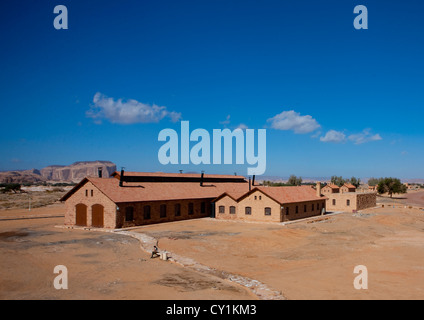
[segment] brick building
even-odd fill
[[[238,176],[214,175],[153,173],[115,172],[112,178],[85,178],[60,200],[66,203],[65,225],[94,227],[111,229],[196,218],[214,216],[214,207],[211,201],[224,192],[245,192],[249,190],[249,184],[244,177]]]
[[[281,222],[321,215],[326,212],[326,197],[321,195],[321,185],[316,190],[310,186],[290,187],[268,187],[258,186],[247,192],[225,192],[215,200],[216,216],[217,219],[254,221]]]
[[[326,205],[327,211],[335,211],[354,212],[368,208],[376,206],[376,192],[370,192],[358,193],[355,186],[348,183],[339,188],[334,185],[328,185],[322,188],[323,192],[328,198]]]
[[[332,184],[326,184],[322,189],[322,194],[326,194],[324,195],[338,193],[340,192],[340,187],[336,185]]]

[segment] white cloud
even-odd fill
[[[361,144],[373,141],[377,141],[382,140],[382,137],[378,134],[374,134],[376,135],[371,134],[371,130],[370,129],[366,129],[361,133],[349,135],[348,139],[356,144]]]
[[[327,132],[325,136],[320,138],[320,141],[324,142],[341,143],[345,142],[346,140],[346,135],[342,132],[337,131],[333,130],[331,130]]]
[[[220,122],[220,124],[227,125],[230,123],[230,117],[232,116],[228,115],[227,114],[226,120]]]
[[[244,130],[248,129],[248,126],[242,123],[238,125],[236,129],[239,129]]]
[[[181,118],[181,113],[173,112],[169,112],[166,107],[146,104],[133,100],[123,101],[122,99],[114,100],[113,98],[109,98],[100,93],[96,93],[93,99],[94,105],[87,111],[86,115],[91,118],[94,119],[95,123],[101,123],[101,119],[106,119],[113,123],[123,124],[146,123],[156,123],[166,117],[170,118],[172,122],[178,122]]]
[[[304,134],[312,132],[320,128],[321,127],[318,122],[309,115],[302,116],[298,113],[292,110],[290,111],[285,111],[267,120],[269,122],[271,122],[271,128],[279,130],[289,130],[293,131],[297,134]]]

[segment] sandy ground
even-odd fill
[[[147,226],[131,230],[156,238],[159,242],[160,249],[192,259],[204,265],[224,272],[258,280],[273,290],[279,291],[289,299],[424,299],[424,211],[417,208],[404,208],[408,201],[419,201],[424,194],[414,193],[411,200],[408,195],[399,201],[382,199],[385,207],[369,209],[357,214],[347,213],[338,214],[317,222],[303,222],[287,225],[219,221],[209,218]],[[63,229],[54,226],[63,224],[64,209],[61,204],[32,210],[14,210],[0,211],[0,299],[253,299],[257,298],[250,291],[236,284],[168,262],[150,258],[140,247],[138,240],[122,235],[92,231]],[[56,265],[66,265],[69,272],[69,290],[57,290],[53,288],[54,275],[53,270]],[[352,284],[356,276],[353,272],[356,265],[366,265],[369,275],[369,290],[356,290]]]
[[[9,210],[0,213],[0,299],[141,299],[145,300],[202,299],[257,299],[249,291],[242,287],[214,277],[197,273],[158,259],[150,259],[149,255],[142,251],[138,241],[129,237],[109,233],[62,229],[54,226],[63,224],[64,206],[57,205],[47,208],[35,209],[30,212],[26,210]],[[54,278],[58,275],[53,272],[55,265],[66,265],[69,275],[69,290],[56,290],[53,286]]]
[[[273,289],[281,291],[287,299],[424,299],[424,211],[417,209],[410,209],[403,206],[389,207],[366,210],[358,214],[346,213],[333,216],[326,220],[313,223],[302,222],[285,226],[264,224],[225,222],[205,219],[143,227],[135,230],[158,238],[160,248],[189,257],[203,264],[228,272],[259,280]],[[356,276],[353,272],[356,265],[364,265],[368,268],[369,290],[356,290],[352,284]]]

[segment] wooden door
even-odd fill
[[[87,206],[83,204],[77,204],[76,207],[76,223],[74,223],[78,226],[87,226]]]
[[[93,227],[102,228],[104,227],[104,207],[101,205],[100,205],[97,204],[92,206],[92,225]]]

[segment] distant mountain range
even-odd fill
[[[290,177],[272,176],[259,176],[261,177],[256,177],[256,181],[263,181],[282,182],[287,182],[289,178]],[[325,182],[329,182],[331,181],[331,177],[302,177],[303,184],[304,183],[314,183],[319,181],[324,183]],[[424,184],[424,179],[402,179],[400,180],[404,183],[419,184]],[[367,183],[369,179],[368,177],[364,178],[360,178],[362,183]]]
[[[116,165],[109,161],[82,161],[67,165],[51,165],[40,170],[36,169],[9,171],[0,172],[0,183],[41,183],[45,182],[56,183],[78,183],[85,177],[93,177],[98,176],[98,168],[102,168],[103,177],[110,177],[111,174],[116,171]],[[267,181],[278,182],[286,182],[290,177],[278,176],[257,176],[256,179],[257,182]],[[314,183],[318,181],[323,182],[330,182],[331,177],[302,177],[303,183]],[[424,179],[401,179],[402,182],[424,184]],[[367,183],[369,178],[361,178],[362,183]]]
[[[102,167],[102,173],[103,177],[109,177],[112,173],[116,171],[116,165],[109,161],[80,161],[67,166],[65,165],[51,165],[40,170],[36,169],[17,171],[8,171],[0,172],[0,183],[40,183],[44,182],[67,183],[76,183],[80,181],[85,177],[90,177],[98,176],[98,169]]]

